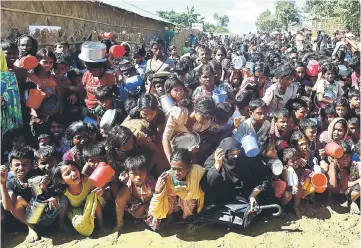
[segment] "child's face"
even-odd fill
[[[89,72],[91,73],[93,77],[100,77],[103,71],[103,68],[88,68]]]
[[[50,138],[46,137],[47,138],[41,138],[39,141],[39,147],[43,147],[49,145],[50,141]]]
[[[307,116],[307,108],[303,108],[303,107],[295,111],[295,115],[296,119],[300,121],[301,120],[305,119]]]
[[[129,174],[129,178],[133,184],[134,183],[137,186],[141,186],[145,181],[147,179],[147,175],[148,175],[147,169],[142,169],[140,170],[134,171],[130,170],[128,174]]]
[[[50,156],[48,157],[44,157],[38,158],[37,162],[38,166],[41,170],[48,171],[55,166],[58,162],[58,161],[55,156]]]
[[[358,125],[352,124],[349,123],[348,125],[349,129],[349,133],[351,137],[359,138],[360,136],[360,127]]]
[[[343,117],[341,118],[345,117],[345,116],[347,112],[347,110],[345,106],[336,106],[336,107],[335,109],[338,117]]]
[[[341,168],[348,168],[350,164],[351,160],[351,154],[347,153],[345,153],[341,158],[337,159],[337,161],[338,163]]]
[[[78,76],[74,79],[72,81],[73,84],[76,85],[82,85],[82,76],[80,75]]]
[[[206,50],[199,50],[198,53],[198,57],[201,63],[203,64],[207,64],[209,61],[209,56]]]
[[[26,141],[24,136],[15,136],[14,138],[13,136],[12,143],[12,147],[20,146],[25,145],[26,145]]]
[[[305,135],[309,142],[311,142],[315,140],[317,133],[317,128],[315,127],[313,128],[307,128],[305,131]]]
[[[63,76],[67,73],[68,67],[66,64],[57,64],[54,68],[55,75],[59,76]]]
[[[308,153],[308,142],[306,138],[303,138],[299,139],[296,147],[295,148],[300,156],[303,158],[307,157]]]
[[[22,54],[30,54],[31,49],[33,44],[32,45],[32,40],[27,37],[25,37],[21,39],[19,43],[19,49]]]
[[[276,148],[274,143],[270,143],[269,145],[263,153],[263,156],[267,158],[272,159],[277,157],[277,153]]]
[[[338,141],[344,139],[346,132],[345,128],[344,128],[343,124],[339,123],[337,123],[334,127],[333,134],[332,132],[332,137],[333,141]]]
[[[323,120],[325,121],[327,125],[325,126],[327,126],[332,122],[335,117],[335,115],[330,114],[332,115],[328,114],[327,114],[325,119]]]
[[[215,57],[216,61],[219,63],[225,58],[225,54],[221,51],[223,50],[217,50]]]
[[[63,165],[60,170],[61,175],[63,180],[63,183],[67,185],[76,185],[80,183],[81,183],[81,178],[80,171],[73,165]]]
[[[180,181],[185,179],[188,174],[190,170],[191,165],[186,165],[186,164],[180,161],[171,161],[170,166],[171,164],[171,169],[172,173],[175,177],[176,179]]]
[[[4,52],[7,64],[9,67],[13,67],[12,66],[18,57],[19,54],[18,49],[11,49],[7,50],[4,50]]]
[[[73,145],[79,147],[79,148],[83,148],[88,142],[89,137],[88,132],[84,131],[78,133],[76,133],[73,138],[72,141]]]
[[[96,167],[100,164],[98,163],[105,162],[105,157],[101,156],[95,156],[93,157],[89,157],[87,161],[87,163],[89,166],[90,167],[93,169],[98,168]]]
[[[176,100],[176,102],[178,102],[183,99],[185,91],[184,93],[184,87],[180,85],[178,85],[176,86],[172,89],[170,95],[171,93],[172,98]]]
[[[158,95],[160,95],[160,96],[165,94],[164,85],[160,83],[156,83],[158,84],[155,84],[155,89]]]
[[[69,54],[69,48],[68,46],[59,44],[59,45],[56,46],[54,50],[55,50],[55,53],[60,53]]]
[[[11,160],[11,170],[16,176],[19,180],[23,181],[33,167],[33,164],[31,160],[29,159],[15,158]]]
[[[287,165],[295,169],[299,168],[298,167],[297,159],[298,159],[297,157],[293,157],[289,159],[288,158]]]
[[[214,75],[210,72],[204,72],[200,77],[200,84],[204,87],[209,91],[212,92],[214,88]]]
[[[53,121],[50,126],[50,132],[55,138],[60,139],[64,134],[64,129],[63,125]]]
[[[280,117],[282,118],[278,118],[276,122],[276,124],[278,131],[285,132],[288,130],[288,126],[289,118],[287,117]]]
[[[354,109],[357,108],[359,108],[360,104],[360,100],[359,96],[355,96],[357,97],[352,97],[350,100],[350,107]]]
[[[140,112],[141,117],[148,122],[152,122],[156,117],[157,116],[157,112],[156,110],[148,109],[142,109]]]
[[[292,76],[288,76],[281,78],[279,81],[279,86],[283,89],[285,89],[290,86],[293,81],[294,81],[294,77]]]
[[[335,78],[335,74],[334,71],[330,70],[326,71],[325,75],[325,79],[329,82],[333,82]]]
[[[296,78],[299,79],[303,79],[305,76],[305,68],[303,67],[297,67],[296,70]]]
[[[261,108],[258,108],[253,111],[250,111],[250,114],[253,119],[256,123],[263,123],[265,121],[266,111],[267,111],[265,107]]]
[[[50,71],[53,67],[54,63],[54,59],[50,57],[46,57],[48,56],[44,57],[44,58],[40,60],[39,64],[42,69],[46,72],[50,72]]]
[[[102,99],[98,100],[99,105],[106,110],[113,109],[113,99],[111,98],[104,98],[106,99]]]

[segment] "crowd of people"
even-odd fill
[[[195,218],[210,206],[222,206],[242,195],[250,205],[250,211],[256,211],[258,205],[278,204],[300,218],[305,214],[304,205],[318,200],[321,195],[326,195],[330,205],[335,195],[343,197],[353,209],[359,209],[360,182],[360,54],[350,37],[341,38],[332,46],[305,47],[305,35],[300,34],[252,35],[237,38],[206,36],[192,36],[180,52],[175,46],[166,47],[162,38],[155,38],[148,44],[133,47],[123,42],[124,54],[118,59],[111,52],[117,41],[106,39],[96,42],[84,42],[80,55],[74,57],[67,42],[57,42],[52,50],[38,47],[37,40],[28,35],[22,35],[15,41],[1,40],[1,112],[2,150],[0,174],[1,214],[3,227],[27,225],[29,232],[26,241],[33,242],[40,238],[39,228],[55,225],[67,230],[71,225],[79,234],[90,236],[96,227],[103,231],[106,219],[116,219],[116,229],[119,235],[124,227],[124,215],[143,223],[156,232],[175,221]],[[88,179],[99,166],[110,166],[115,173],[104,187],[96,187]],[[312,185],[312,177],[317,174],[323,174],[328,178],[323,190],[317,191]],[[38,65],[29,70],[22,59],[30,56],[36,57]],[[38,109],[32,106],[29,99],[40,99],[33,92],[43,93]],[[342,154],[329,152],[324,148],[331,143],[342,150]],[[247,147],[256,139],[252,152]],[[40,212],[35,212],[41,203],[45,206]],[[97,52],[85,52],[90,46]],[[275,168],[277,163],[282,165],[278,172]]]

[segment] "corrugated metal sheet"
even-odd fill
[[[157,15],[141,8],[131,3],[121,0],[101,0],[103,1],[95,0],[89,0],[92,2],[97,2],[110,7],[117,8],[134,13],[140,16],[158,21],[173,25],[177,25],[165,19],[160,17]]]

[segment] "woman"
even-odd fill
[[[256,62],[254,68],[253,72],[253,76],[244,79],[244,80],[241,85],[240,90],[242,91],[247,89],[252,91],[254,99],[258,98],[262,98],[265,94],[266,90],[272,85],[270,81],[268,80],[269,72],[269,67],[263,62]]]
[[[170,58],[165,56],[164,50],[165,45],[164,41],[160,38],[158,37],[151,41],[151,49],[153,54],[153,58],[147,61],[146,72],[151,71],[155,72],[153,73],[165,71],[171,72],[175,69],[175,65],[174,61]]]

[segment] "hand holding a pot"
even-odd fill
[[[6,180],[8,176],[8,170],[6,166],[5,165],[1,165],[0,168],[0,182],[1,184],[5,184],[6,182]]]
[[[60,199],[60,197],[58,196],[54,197],[52,197],[47,200],[49,204],[50,210],[58,208]]]

